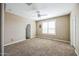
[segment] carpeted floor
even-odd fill
[[[10,45],[6,46],[5,46],[4,50],[5,54],[5,56],[76,56],[75,51],[74,53],[74,48],[68,44],[66,43],[61,42],[53,40],[49,40],[36,38],[34,39],[29,39],[22,42]]]

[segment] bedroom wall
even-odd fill
[[[51,39],[56,39],[65,41],[69,41],[70,39],[69,35],[70,37],[70,16],[69,15],[65,15],[63,16],[57,17],[48,19],[46,20],[51,20],[55,19],[56,21],[56,35],[50,35],[42,34],[42,28],[39,27],[40,24],[42,24],[42,21],[37,21],[36,23],[37,27],[36,25],[37,32],[36,30],[37,37]],[[44,19],[43,21],[45,21]]]
[[[2,9],[2,4],[0,2],[0,57],[1,55],[1,51],[2,53],[1,48],[1,42],[2,44],[1,39],[1,24],[2,20],[1,22],[2,17],[2,13],[1,15]]]
[[[76,4],[73,8],[70,16],[70,20],[71,24],[70,22],[71,30],[70,28],[71,32],[71,45],[73,45],[78,56],[79,54],[79,4]]]
[[[5,12],[4,26],[4,45],[8,45],[13,43],[21,41],[26,40],[25,37],[26,39],[26,25],[29,24],[31,25],[31,38],[34,38],[35,36],[35,32],[36,34],[35,29],[36,29],[35,26],[35,21],[32,20],[27,18],[27,19],[13,14],[8,12]]]

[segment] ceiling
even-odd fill
[[[54,17],[55,17],[68,14],[70,13],[75,4],[73,3],[33,3],[29,5],[26,3],[7,3],[6,6],[6,8],[5,8],[7,12],[14,13],[12,14],[18,15],[23,17],[28,18],[35,20],[40,20],[49,18]],[[37,12],[35,11],[40,11],[40,14],[43,16],[39,17],[37,16]]]

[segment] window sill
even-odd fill
[[[57,35],[55,34],[44,34],[43,32],[43,35]]]

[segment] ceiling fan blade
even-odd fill
[[[47,16],[47,14],[43,14],[40,16]]]
[[[31,6],[33,4],[31,3],[25,3],[29,6]]]

